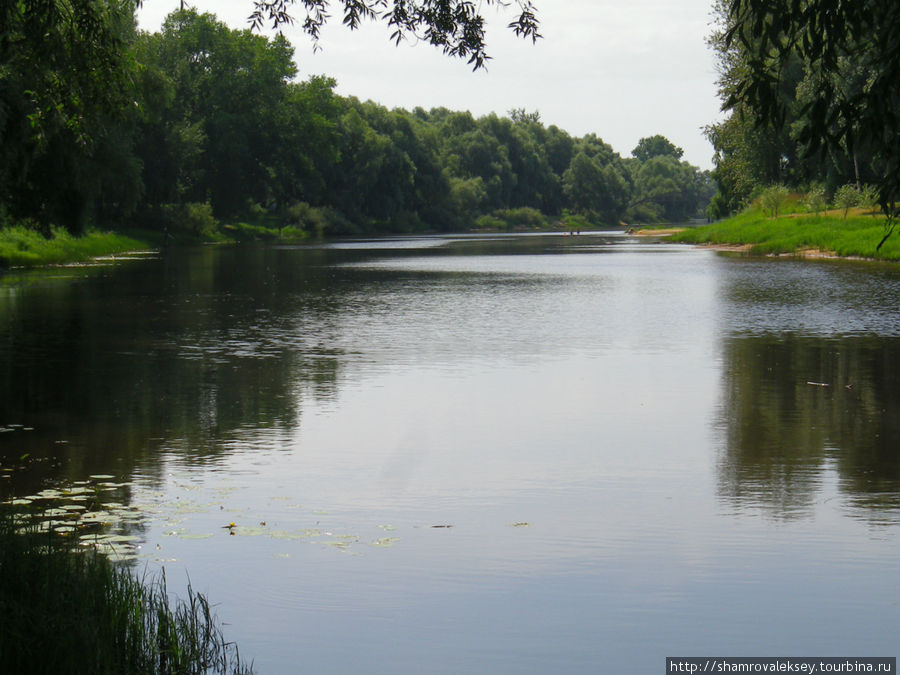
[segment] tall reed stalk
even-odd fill
[[[0,671],[12,673],[173,674],[228,673],[252,673],[252,665],[242,665],[236,644],[225,641],[207,599],[188,586],[187,598],[170,605],[164,572],[152,579],[138,579],[129,569],[115,565],[97,552],[72,550],[50,534],[31,529],[17,532],[11,513],[0,511]]]

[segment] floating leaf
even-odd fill
[[[371,541],[370,545],[378,547],[388,547],[392,546],[397,542],[401,540],[396,537],[387,537]]]

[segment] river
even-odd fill
[[[46,505],[88,492],[105,496],[57,520],[78,537],[92,517],[109,537],[105,546],[144,574],[165,567],[171,591],[191,586],[211,598],[226,633],[261,673],[663,672],[665,656],[895,656],[900,611],[900,266],[875,263],[742,258],[615,233],[417,237],[333,242],[307,246],[199,247],[87,266],[5,274],[0,285],[0,497]]]

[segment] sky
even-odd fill
[[[474,72],[465,60],[449,58],[428,44],[405,42],[395,47],[386,24],[369,22],[356,32],[343,27],[337,14],[322,31],[319,51],[314,51],[311,40],[296,26],[283,31],[294,46],[300,81],[312,75],[326,75],[337,80],[336,93],[377,102],[390,108],[443,107],[453,110],[469,110],[477,117],[493,112],[502,116],[517,108],[539,112],[544,126],[555,125],[576,137],[594,133],[627,158],[640,139],[660,133],[685,151],[683,159],[702,169],[712,169],[713,149],[704,136],[702,128],[723,118],[716,92],[715,58],[705,41],[711,30],[711,0],[536,0],[542,38],[535,43],[517,38],[505,27],[514,17],[514,7],[481,6],[487,21],[486,42],[491,59],[486,70]],[[213,14],[232,28],[246,28],[252,0],[198,0],[190,5]],[[157,31],[166,15],[178,6],[178,0],[145,0],[138,16],[141,29]],[[295,6],[294,13],[299,25],[304,16],[302,7]]]

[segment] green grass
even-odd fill
[[[86,261],[96,257],[115,254],[147,248],[147,243],[124,235],[109,232],[88,231],[84,236],[74,237],[61,228],[53,228],[49,239],[35,230],[20,226],[11,226],[0,229],[0,267],[28,267]]]
[[[96,552],[69,549],[54,535],[33,528],[18,532],[14,515],[5,509],[0,515],[0,660],[4,672],[17,673],[170,674],[193,673],[251,673],[253,667],[242,665],[235,645],[224,640],[206,598],[188,588],[188,599],[170,606],[164,574],[154,580],[139,580],[126,568],[117,566]]]
[[[811,250],[816,250],[840,256],[900,260],[900,228],[887,240],[879,252],[875,249],[884,236],[886,219],[882,216],[863,215],[858,208],[845,219],[840,213],[830,212],[821,215],[795,214],[771,218],[757,209],[750,209],[736,216],[713,224],[687,229],[672,236],[672,241],[700,244],[731,245],[750,245],[750,254],[788,254]]]

